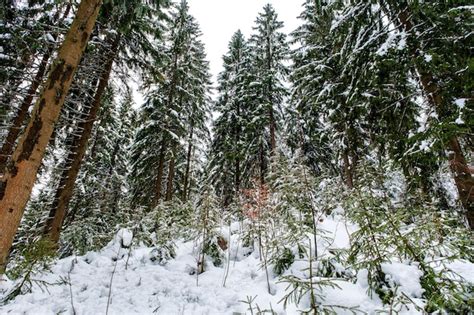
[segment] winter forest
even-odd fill
[[[256,12],[251,35],[236,28],[220,61],[220,74],[213,78],[201,27],[189,7],[204,5],[204,0],[0,0],[0,314],[252,314],[472,314],[474,310],[474,6],[471,1],[305,0],[299,10],[298,27],[287,33],[275,7],[269,3]]]

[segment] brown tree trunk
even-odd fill
[[[167,184],[166,198],[165,201],[171,201],[173,197],[173,184],[175,172],[175,155],[173,151],[173,155],[169,163],[169,168]]]
[[[28,115],[28,111],[33,100],[34,96],[44,77],[48,64],[50,58],[53,51],[51,46],[44,54],[40,63],[36,74],[28,90],[26,95],[19,108],[13,120],[1,149],[0,150],[0,176],[4,174],[7,162],[13,152],[14,146],[22,129],[22,127]],[[71,7],[71,3],[68,3],[62,18],[61,21],[68,15]],[[58,19],[60,10],[59,9],[53,18],[54,21]]]
[[[275,132],[276,128],[275,125],[274,112],[272,106],[269,111],[270,125],[271,151],[271,156],[274,156],[276,152],[276,139]]]
[[[164,139],[161,141],[161,145],[159,158],[158,173],[156,179],[155,192],[155,197],[153,202],[153,206],[156,206],[161,199],[162,197],[162,185],[163,181],[164,165],[166,153],[166,143]]]
[[[84,157],[87,149],[87,145],[91,135],[94,124],[100,107],[103,94],[107,88],[110,75],[120,40],[120,35],[117,35],[110,49],[110,54],[107,59],[95,94],[93,99],[86,119],[79,123],[77,128],[81,133],[74,138],[70,152],[67,158],[68,163],[62,174],[49,216],[45,224],[44,235],[47,235],[53,244],[58,244],[60,233],[69,203],[72,197],[75,183]]]
[[[265,163],[264,151],[263,148],[263,144],[261,144],[260,147],[260,184],[263,185],[265,184],[266,166]]]
[[[15,150],[6,173],[0,180],[0,274],[4,273],[12,243],[24,212],[25,207],[30,197],[31,192],[48,143],[72,82],[74,74],[88,42],[90,34],[95,24],[102,0],[83,0],[80,4],[74,20],[59,50],[57,58],[52,65],[50,73],[42,91],[34,107],[30,121]]]
[[[14,118],[10,127],[7,135],[0,151],[0,174],[4,174],[6,166],[8,159],[13,152],[14,146],[22,128],[23,123],[28,115],[28,111],[29,109],[35,93],[43,78],[47,65],[50,55],[49,51],[44,54],[42,60],[40,64],[37,72],[29,89],[25,98],[19,108]]]
[[[470,228],[474,231],[474,179],[471,173],[470,168],[465,158],[457,136],[452,136],[447,143],[448,155],[448,161],[453,174],[461,203],[467,212],[466,217]],[[410,52],[414,61],[414,65],[418,74],[422,88],[430,105],[431,105],[441,119],[444,115],[445,109],[445,101],[440,93],[441,89],[435,81],[432,74],[418,66],[416,61],[419,56],[419,49],[414,45]],[[407,7],[397,15],[398,19],[406,32],[408,33],[413,31],[413,24],[410,18],[410,13]]]
[[[353,182],[353,178],[352,167],[350,163],[349,155],[346,149],[343,153],[343,159],[344,177],[346,185],[349,189],[352,189],[354,187]]]
[[[191,162],[193,145],[192,146],[193,132],[193,128],[191,125],[191,128],[188,146],[186,163],[184,180],[183,187],[183,202],[187,201],[188,195],[187,196],[187,191],[189,183],[190,171]]]
[[[240,163],[240,139],[241,135],[240,120],[240,105],[241,104],[237,103],[237,118],[238,120],[235,125],[236,125],[236,137],[235,141],[237,145],[237,151],[239,154],[237,154],[235,164],[235,194],[238,195],[240,190],[240,186],[241,180],[240,175],[241,177]]]

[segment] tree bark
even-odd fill
[[[448,155],[448,160],[455,182],[458,192],[460,201],[467,212],[466,216],[470,229],[474,231],[474,180],[457,137],[452,135],[447,143]],[[414,65],[418,74],[422,88],[430,105],[434,108],[439,117],[444,117],[444,112],[445,101],[440,93],[441,89],[435,81],[432,74],[418,65],[416,61],[419,56],[419,49],[414,45],[410,52],[414,61]],[[397,17],[404,30],[408,33],[413,31],[414,26],[410,18],[410,13],[407,7],[399,13]]]
[[[271,152],[271,156],[274,156],[276,152],[276,137],[275,132],[276,128],[275,124],[274,113],[273,107],[270,107],[269,111],[270,127]]]
[[[193,126],[191,126],[191,128],[188,146],[186,163],[184,180],[183,187],[183,202],[186,202],[188,197],[187,192],[188,187],[189,183],[190,171],[191,162],[193,145],[192,146],[193,132]]]
[[[8,257],[14,237],[23,215],[25,207],[30,197],[31,192],[48,143],[70,87],[79,62],[83,54],[96,21],[101,5],[101,0],[83,0],[80,4],[74,20],[59,50],[57,58],[52,64],[51,71],[40,95],[34,107],[30,121],[15,150],[5,175],[0,180],[0,276],[5,271]]]
[[[49,47],[44,54],[40,63],[36,74],[28,90],[26,95],[19,108],[13,120],[1,149],[0,150],[0,176],[4,173],[8,159],[13,152],[14,146],[22,129],[23,124],[28,115],[28,111],[33,100],[35,94],[42,81],[46,71],[50,57],[53,51],[53,47]],[[61,20],[68,16],[71,6],[70,2],[68,3]],[[52,20],[57,20],[59,17],[59,10],[58,10]]]
[[[175,155],[174,152],[169,163],[169,168],[167,184],[166,198],[165,201],[171,201],[173,197],[173,184],[175,172]]]
[[[158,173],[156,178],[155,193],[155,197],[152,205],[156,207],[159,201],[162,197],[162,185],[163,181],[164,165],[166,153],[166,143],[164,139],[161,141],[159,158]]]
[[[240,103],[237,103],[237,121],[235,125],[236,127],[236,140],[235,138],[237,149],[237,153],[235,164],[235,194],[238,195],[240,190],[241,178],[240,155],[240,143],[241,133],[240,118],[241,112],[240,107]]]
[[[76,180],[87,149],[87,145],[91,135],[92,131],[101,103],[102,97],[107,87],[113,64],[120,41],[120,35],[117,35],[110,49],[110,53],[107,59],[95,94],[93,99],[86,119],[79,123],[77,128],[81,133],[74,138],[70,152],[67,158],[68,164],[62,174],[49,216],[45,224],[44,235],[48,236],[51,242],[55,245],[58,243],[61,230],[69,203],[72,197]]]
[[[265,184],[266,166],[265,163],[265,158],[264,153],[263,144],[260,144],[260,184],[263,185]]]
[[[354,185],[353,182],[353,178],[352,167],[350,163],[349,155],[346,149],[343,153],[343,161],[344,173],[344,177],[346,185],[349,189],[353,189]]]

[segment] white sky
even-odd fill
[[[286,24],[283,31],[288,34],[299,25],[298,17],[302,11],[303,0],[188,0],[191,14],[196,18],[203,33],[202,39],[206,46],[207,57],[210,62],[211,71],[214,81],[217,75],[221,70],[222,66],[222,57],[227,51],[228,43],[236,30],[240,29],[248,40],[258,13],[262,12],[265,4],[270,3],[273,5],[278,15],[278,19]]]

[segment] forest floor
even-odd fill
[[[267,277],[257,252],[250,253],[242,247],[238,237],[239,223],[234,223],[231,228],[230,259],[223,262],[222,267],[215,267],[209,259],[206,264],[206,271],[198,276],[195,271],[197,262],[196,243],[179,241],[175,258],[162,265],[151,259],[153,248],[142,247],[130,249],[123,247],[131,242],[131,233],[126,230],[119,231],[115,238],[102,250],[59,260],[53,263],[50,271],[36,274],[31,278],[42,281],[34,284],[31,292],[17,297],[6,305],[0,306],[0,314],[171,314],[260,314],[272,314],[299,314],[298,310],[309,307],[309,298],[303,298],[297,308],[290,300],[285,309],[283,300],[288,291],[288,283],[284,282],[269,269],[270,294],[268,291]],[[360,271],[355,281],[351,282],[339,279],[332,279],[333,286],[323,286],[317,290],[319,302],[329,307],[334,306],[333,310],[339,314],[350,314],[352,310],[363,313],[372,313],[388,309],[374,293],[371,298],[367,292],[367,275]],[[384,272],[415,305],[423,306],[422,289],[419,280],[421,273],[417,266],[396,262],[383,265]],[[318,241],[320,254],[349,246],[349,234],[357,228],[346,223],[337,215],[325,218],[320,223],[320,228],[325,229],[331,241],[323,240]],[[469,282],[474,283],[474,264],[457,260],[449,266]],[[308,262],[296,260],[284,274],[302,277],[307,274]],[[0,298],[14,286],[14,281],[4,281],[0,286]],[[405,307],[393,305],[403,314],[419,314],[415,306]],[[321,284],[327,279],[319,278]],[[221,232],[226,235],[224,227]]]

